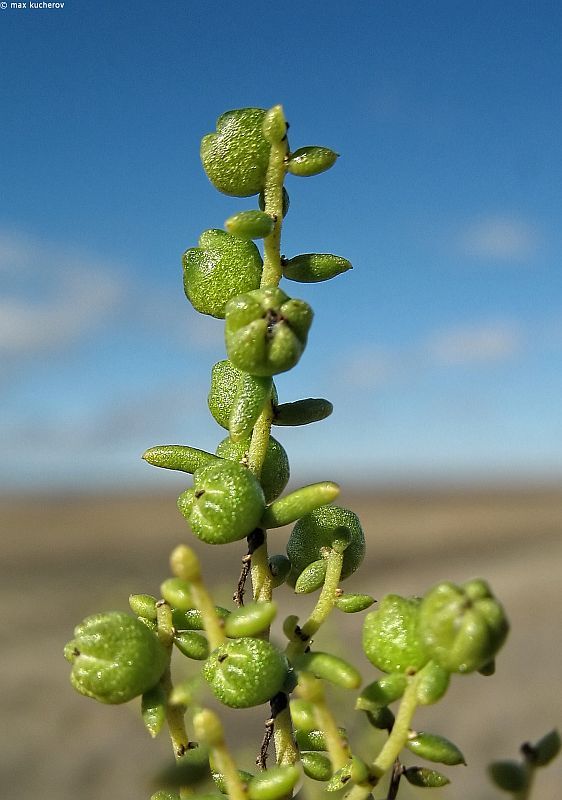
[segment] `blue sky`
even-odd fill
[[[182,295],[180,257],[206,227],[220,227],[227,216],[256,202],[219,195],[208,182],[198,160],[199,141],[225,109],[282,103],[290,123],[292,148],[319,143],[342,154],[333,170],[311,179],[287,177],[292,206],[284,227],[284,253],[333,252],[351,259],[355,270],[323,285],[285,284],[286,290],[311,302],[317,312],[306,353],[297,368],[277,381],[282,400],[324,395],[334,402],[335,414],[323,424],[280,432],[297,476],[383,482],[561,477],[562,473],[562,279],[561,274],[562,120],[562,8],[558,2],[380,1],[266,4],[259,2],[65,0],[63,9],[0,10],[0,43],[2,54],[0,156],[0,428],[2,485],[8,489],[170,487],[179,481],[142,463],[138,457],[147,446],[177,441],[213,450],[223,434],[205,409],[210,366],[224,356],[222,323],[196,315]]]

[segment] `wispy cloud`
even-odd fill
[[[434,330],[428,336],[403,347],[391,348],[371,347],[349,356],[344,376],[345,384],[351,388],[365,388],[376,389],[410,380],[415,376],[434,368],[451,368],[463,366],[475,366],[504,362],[516,357],[521,351],[526,339],[526,332],[516,322],[507,320],[496,320]]]
[[[118,303],[122,295],[121,281],[113,267],[82,252],[55,245],[46,245],[29,237],[0,232],[0,277],[4,285],[0,300],[0,352],[5,356],[28,356],[59,348],[72,342],[99,326]]]
[[[430,363],[443,366],[505,361],[517,354],[521,347],[523,337],[520,328],[514,322],[500,321],[451,328],[435,332],[427,340],[424,346],[425,353]]]
[[[468,223],[458,236],[458,246],[463,254],[470,257],[483,260],[493,260],[507,262],[519,262],[527,260],[534,255],[537,250],[540,240],[539,231],[535,226],[524,220],[508,215],[493,215]]]

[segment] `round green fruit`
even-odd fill
[[[204,169],[209,179],[218,190],[226,194],[236,196],[249,196],[259,193],[264,187],[270,152],[270,144],[264,136],[262,128],[266,111],[259,108],[244,108],[226,112],[217,119],[216,133],[207,134],[202,140],[200,153]]]
[[[365,538],[360,522],[356,514],[349,510],[338,506],[330,505],[324,505],[299,519],[293,529],[287,545],[287,554],[291,562],[294,574],[299,574],[312,563],[324,557],[325,553],[332,547],[333,543],[341,537],[342,528],[349,532],[351,539],[344,552],[341,579],[348,577],[360,566],[365,554]]]
[[[212,652],[203,669],[203,674],[213,693],[223,704],[233,708],[246,708],[263,704],[269,700],[282,689],[288,672],[288,663],[285,655],[270,643],[262,639],[247,637],[229,641]]]
[[[493,596],[488,585],[483,580],[473,580],[459,586],[449,582],[438,584],[426,594],[421,603],[419,619],[420,634],[433,660],[448,672],[468,673],[479,670],[492,661],[506,639],[509,625],[503,608]]]
[[[417,598],[406,598],[392,594],[383,598],[377,610],[369,613],[365,619],[363,631],[363,648],[367,657],[375,667],[386,673],[403,673],[410,670],[417,671],[427,663],[429,656],[418,631],[419,606],[420,602]]]
[[[202,467],[194,475],[194,487],[182,494],[178,501],[179,510],[189,523],[198,538],[210,544],[224,544],[242,539],[249,535],[258,525],[265,509],[265,501],[263,491],[258,480],[248,469],[234,462],[225,460]]]
[[[234,404],[238,397],[244,380],[244,372],[236,367],[229,360],[223,360],[213,365],[211,377],[211,386],[208,397],[208,405],[212,415],[218,424],[228,430]],[[272,396],[272,401],[275,405],[278,399],[275,385],[273,385]]]
[[[270,436],[264,462],[262,467],[260,479],[264,494],[266,503],[270,503],[278,497],[287,485],[290,475],[289,460],[286,452],[280,443]],[[244,464],[247,458],[250,446],[250,437],[236,443],[227,437],[218,446],[216,452],[222,458]]]
[[[71,682],[75,689],[82,694],[108,704],[118,704],[126,702],[144,693],[158,682],[168,663],[167,652],[153,632],[139,620],[121,612],[108,612],[89,616],[75,628],[74,639],[66,645],[64,653],[66,658],[72,665]]]
[[[198,247],[188,249],[183,256],[183,279],[185,294],[197,311],[218,318],[224,318],[226,304],[234,297],[259,287],[262,273],[262,261],[259,251],[252,241],[245,240],[218,229],[210,229],[201,235]]]

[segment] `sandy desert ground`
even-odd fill
[[[2,615],[2,745],[0,755],[3,795],[11,800],[141,800],[150,796],[149,777],[170,758],[165,734],[153,744],[140,723],[137,703],[108,708],[76,695],[71,688],[62,649],[75,624],[89,613],[115,608],[125,610],[130,592],[158,593],[159,581],[168,575],[167,558],[172,546],[190,537],[171,496],[116,496],[55,496],[4,498],[0,504],[3,551],[0,588]],[[494,758],[514,757],[522,740],[536,738],[562,721],[560,618],[562,607],[562,488],[519,488],[481,490],[380,491],[343,496],[341,502],[359,513],[367,533],[369,553],[364,567],[346,583],[347,590],[368,591],[378,598],[389,592],[418,595],[439,579],[464,580],[474,576],[488,577],[512,618],[512,631],[493,678],[474,676],[454,680],[450,692],[439,706],[427,708],[416,718],[418,727],[444,734],[460,745],[470,766],[447,769],[454,782],[436,795],[446,800],[497,800],[503,795],[489,786],[484,774],[485,763]],[[243,545],[202,550],[205,565],[224,603],[231,594]],[[337,633],[336,617],[317,642],[330,640],[348,655],[361,630],[359,615],[346,617],[345,643]],[[562,772],[559,764],[541,774],[533,799],[554,800],[561,796]],[[240,738],[240,721],[260,737],[262,712],[239,712],[236,716],[236,738]],[[354,660],[367,682],[376,676],[360,652]],[[290,607],[291,591],[285,587],[278,593],[283,612]],[[278,532],[270,551],[282,550],[287,532]],[[400,798],[419,796],[405,790]]]

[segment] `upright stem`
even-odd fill
[[[176,760],[180,759],[189,748],[190,744],[185,725],[185,707],[170,704],[169,700],[173,687],[169,662],[167,667],[160,680],[160,684],[166,695],[166,718],[173,750]],[[162,601],[157,604],[157,635],[161,642],[167,648],[171,662],[174,632],[171,609],[168,603]]]
[[[407,742],[412,720],[417,707],[417,677],[413,677],[405,691],[390,735],[378,756],[373,763],[372,768],[373,773],[379,778],[392,768],[396,759]]]
[[[260,288],[276,288],[282,276],[280,243],[283,213],[283,184],[286,171],[286,157],[288,153],[288,145],[286,137],[281,141],[271,145],[270,155],[264,190],[265,212],[271,215],[275,221],[274,230],[264,241],[264,263]],[[248,466],[259,479],[261,473],[269,441],[273,415],[271,404],[267,403],[253,430],[248,458]],[[272,582],[268,561],[267,535],[264,531],[264,544],[253,553],[252,558],[251,574],[255,601],[270,601],[272,597]]]

